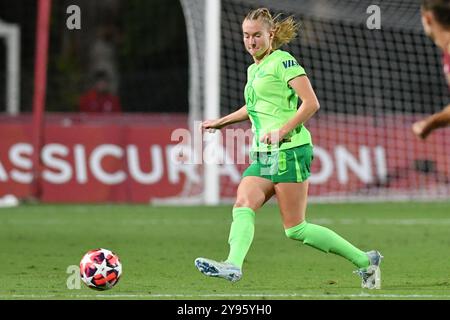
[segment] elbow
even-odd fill
[[[317,101],[316,101],[313,106],[314,113],[316,113],[320,108],[320,103]]]
[[[304,102],[300,107],[307,110],[307,113],[310,113],[311,115],[315,113],[320,109],[320,105],[318,101],[317,100],[313,101],[315,100],[312,101]]]

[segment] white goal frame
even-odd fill
[[[6,107],[5,109],[7,114],[16,115],[20,112],[20,38],[21,36],[20,25],[8,23],[0,19],[0,39],[4,39],[7,53],[6,58],[6,99],[5,103]]]
[[[221,31],[220,27],[221,11],[221,0],[206,0],[205,21],[206,37],[205,50],[204,85],[205,91],[203,119],[216,119],[220,117],[220,49],[221,43],[220,39]],[[202,159],[205,161],[204,170],[204,204],[211,205],[217,205],[220,201],[220,185],[219,164],[213,159]],[[220,147],[220,137],[217,132],[209,135],[207,143],[209,148],[216,150]]]

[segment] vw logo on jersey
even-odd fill
[[[261,70],[257,72],[255,76],[255,78],[262,78],[267,74],[263,71],[265,70]]]

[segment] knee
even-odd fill
[[[253,197],[251,198],[247,196],[240,196],[238,195],[234,205],[235,208],[245,207],[250,208],[254,211],[258,209],[263,205],[264,201],[264,197]]]

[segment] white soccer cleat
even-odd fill
[[[230,263],[226,262],[218,262],[210,259],[202,258],[196,258],[195,261],[195,265],[201,273],[207,276],[223,278],[232,282],[235,282],[241,279],[242,273],[240,268]]]
[[[370,262],[369,268],[368,266],[367,269],[360,269],[355,271],[354,273],[358,274],[362,279],[361,287],[369,289],[381,289],[381,275],[380,264],[383,257],[380,252],[373,250],[365,253],[368,257]]]

